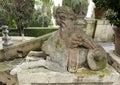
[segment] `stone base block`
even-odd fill
[[[24,70],[18,73],[17,73],[19,85],[120,85],[118,84],[117,83],[117,82],[119,78],[120,75],[110,66],[107,66],[104,70],[98,71],[92,71],[88,69],[84,68],[79,69],[78,72],[74,73],[64,72],[63,73],[51,71],[43,68],[37,68]]]
[[[109,52],[110,57],[108,59],[109,64],[112,65],[120,74],[120,56],[117,56],[117,54],[114,54],[116,53],[112,50],[110,51]]]

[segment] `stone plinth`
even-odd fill
[[[111,66],[107,66],[104,70],[98,71],[92,71],[85,68],[82,68],[78,70],[79,71],[75,73],[61,72],[63,73],[58,72],[50,71],[46,69],[42,68],[38,68],[26,70],[24,70],[17,74],[18,78],[19,85],[117,85],[116,82],[117,82],[119,77],[119,73],[116,72]]]
[[[111,25],[110,25],[109,21],[105,20],[97,20],[97,23],[95,35],[95,40],[98,41],[112,41],[113,39],[113,34],[114,32]]]
[[[103,20],[97,19],[86,19],[87,23],[87,26],[85,30],[86,32],[86,34],[89,34],[87,35],[93,38],[97,41],[112,41],[113,39],[113,34],[114,32],[111,25],[110,24],[108,20],[105,20],[101,19]]]
[[[110,66],[111,64],[120,74],[120,56],[117,56],[113,50],[109,51],[110,58],[109,56],[108,60],[109,59]]]

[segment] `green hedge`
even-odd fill
[[[25,36],[29,36],[36,37],[49,33],[57,30],[57,28],[47,27],[29,27],[25,29],[24,30],[25,34],[24,32]],[[9,29],[9,36],[19,36],[18,31],[17,29]],[[0,28],[0,36],[2,36],[2,30]]]

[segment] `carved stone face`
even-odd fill
[[[63,25],[65,25],[64,21],[66,20],[66,15],[65,15],[62,13],[58,13],[56,16],[56,24],[63,28],[66,27]]]
[[[56,19],[56,24],[60,26],[61,28],[65,28],[66,24],[66,20],[73,20],[74,16],[74,14],[72,10],[68,7],[64,6],[57,8],[55,12],[54,11],[54,16]]]

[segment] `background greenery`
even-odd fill
[[[24,34],[24,30],[25,28],[30,26],[31,28],[31,26],[34,27],[39,27],[37,26],[44,27],[48,27],[50,25],[51,21],[51,6],[53,5],[53,1],[51,0],[0,0],[0,26],[4,25],[8,25],[10,27],[16,28],[20,31],[16,31],[19,32],[19,36],[20,35]],[[33,6],[37,5],[37,6],[36,10],[35,7]]]
[[[106,10],[108,9],[107,4],[108,3],[107,0],[93,0],[93,1],[95,4],[97,9],[101,9]]]
[[[81,12],[82,11],[84,16],[85,14],[86,16],[88,4],[87,0],[63,0],[62,4],[72,8],[74,12],[74,13],[79,15]]]
[[[108,19],[112,25],[116,26],[120,28],[120,0],[105,0],[107,1],[107,5],[106,3],[108,10],[106,15],[106,19]]]
[[[29,27],[23,30],[25,30],[25,36],[29,36],[36,37],[49,33],[57,30],[57,28],[52,27],[48,28],[50,27]],[[9,36],[19,36],[18,31],[19,30],[11,28],[10,30],[9,28]],[[0,27],[0,35],[2,38],[2,29]]]
[[[0,10],[5,10],[4,11],[0,11],[2,13],[0,14],[5,14],[4,19],[2,20],[5,20],[0,23],[1,25],[16,26],[16,27],[19,31],[19,35],[25,34],[24,33],[24,28],[27,27],[31,20],[35,9],[34,8],[35,0],[0,0]],[[0,19],[1,21],[1,17],[2,17],[1,15]],[[7,23],[4,22],[7,21]]]
[[[50,14],[49,16],[47,15],[43,15],[40,9],[36,9],[38,10],[35,10],[34,14],[32,15],[34,15],[31,21],[31,23],[29,23],[29,26],[32,27],[48,27],[50,25],[51,19]]]

